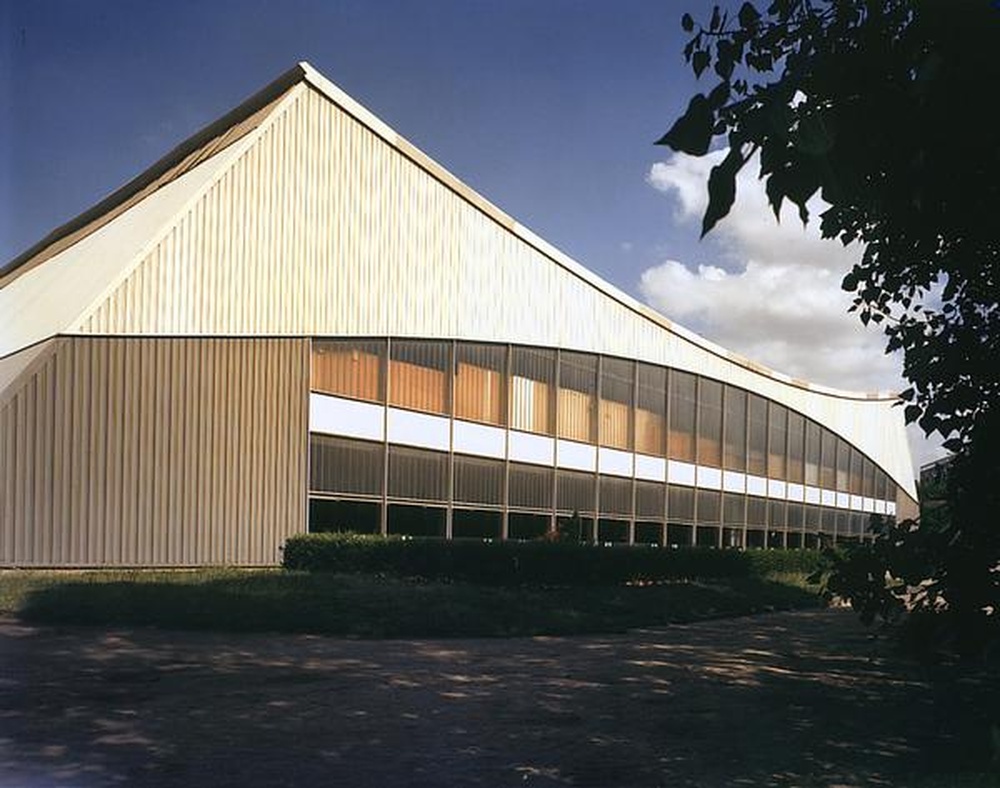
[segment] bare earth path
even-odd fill
[[[983,731],[982,686],[963,680],[944,683],[934,673],[885,655],[847,611],[810,611],[704,623],[604,637],[414,641],[358,641],[317,637],[165,632],[145,629],[35,628],[0,620],[0,785],[7,786],[416,786],[818,786],[931,785],[935,769],[952,768]]]

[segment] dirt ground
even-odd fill
[[[896,786],[947,784],[946,772],[969,767],[988,734],[986,693],[996,688],[937,669],[923,668],[891,656],[845,611],[806,611],[646,630],[619,636],[496,640],[364,641],[316,637],[163,632],[158,630],[33,627],[0,620],[0,785],[21,787],[186,786]]]

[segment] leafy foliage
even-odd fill
[[[294,536],[286,542],[283,565],[288,569],[381,575],[493,585],[521,585],[586,586],[702,579],[761,577],[774,573],[808,573],[818,568],[818,551],[724,551],[700,548],[670,550],[646,547],[604,547],[568,542],[488,542],[469,540],[409,539],[366,535],[325,533]]]
[[[706,25],[685,14],[680,23],[692,36],[683,52],[696,75],[713,74],[716,85],[706,94],[697,95],[659,143],[699,156],[720,139],[730,152],[710,174],[703,235],[727,214],[735,199],[736,176],[749,161],[757,161],[776,218],[786,201],[797,207],[801,221],[809,221],[809,201],[818,194],[828,206],[820,216],[823,237],[863,245],[862,257],[842,281],[862,322],[881,324],[887,336],[887,351],[903,350],[905,375],[912,385],[903,394],[906,420],[945,437],[945,446],[960,455],[952,472],[951,517],[942,522],[903,523],[887,532],[871,554],[859,552],[842,565],[861,609],[890,615],[891,603],[875,600],[877,588],[912,609],[947,610],[963,627],[997,632],[1000,613],[1000,547],[997,543],[995,492],[1000,476],[995,439],[1000,433],[1000,236],[995,213],[1000,197],[1000,131],[988,116],[990,97],[1000,81],[1000,61],[994,48],[1000,39],[1000,9],[986,0],[776,0],[764,9],[746,1],[735,11],[716,7]]]

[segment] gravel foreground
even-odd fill
[[[98,788],[106,786],[490,786],[922,786],[955,784],[955,775],[989,767],[989,716],[1000,700],[996,681],[964,671],[925,667],[894,657],[885,642],[874,639],[847,610],[816,610],[723,620],[601,637],[389,641],[83,627],[35,627],[0,619],[0,786]]]

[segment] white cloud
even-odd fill
[[[776,222],[760,182],[756,179],[757,165],[752,161],[738,177],[736,202],[730,214],[712,230],[713,245],[706,245],[706,255],[715,252],[717,259],[697,263],[667,259],[642,273],[639,289],[647,302],[670,318],[728,348],[785,373],[834,387],[865,391],[903,388],[899,358],[884,354],[885,337],[877,327],[864,327],[854,313],[848,313],[852,296],[842,290],[839,283],[861,253],[862,248],[820,238],[817,219],[804,228],[793,205],[782,212],[781,223]],[[671,196],[677,224],[699,223],[707,202],[707,181],[710,168],[726,154],[718,150],[702,158],[679,155],[653,165],[646,179],[654,188]],[[940,453],[936,446],[910,436],[916,465]],[[814,217],[822,207],[817,201],[811,213]]]

